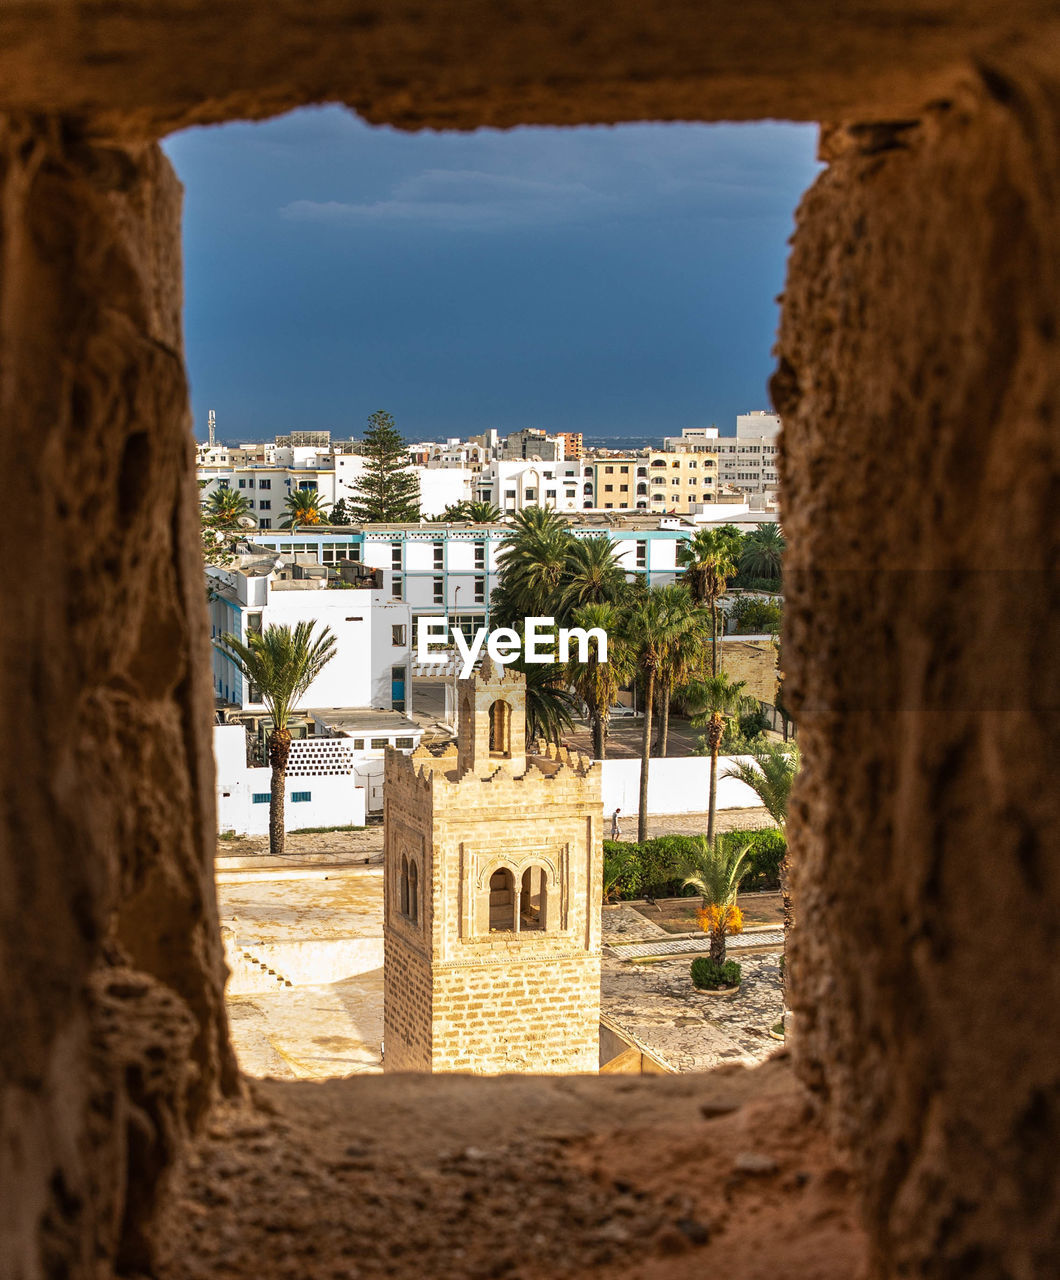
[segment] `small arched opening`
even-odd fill
[[[399,883],[399,911],[404,916],[408,916],[409,912],[410,890],[409,860],[404,854],[401,859]]]
[[[500,868],[491,875],[489,885],[489,932],[514,932],[515,922],[515,886],[513,873],[508,868]]]
[[[511,706],[506,700],[498,699],[491,704],[489,711],[489,747],[490,755],[499,758],[511,758]]]
[[[418,868],[416,862],[413,860],[409,862],[407,884],[407,917],[413,923],[418,923]]]
[[[546,883],[546,873],[543,867],[532,865],[524,870],[521,882],[519,920],[520,932],[541,931],[547,928],[546,911],[547,896]]]

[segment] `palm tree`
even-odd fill
[[[726,719],[749,713],[757,707],[756,701],[744,693],[746,681],[731,682],[725,673],[708,677],[689,686],[685,693],[686,702],[694,714],[693,725],[706,725],[705,744],[711,760],[708,806],[708,820],[707,841],[713,843],[715,831],[718,756]]]
[[[305,525],[320,525],[326,523],[326,509],[330,504],[324,501],[316,490],[298,489],[290,492],[286,499],[287,514],[280,523],[280,527],[293,529]]]
[[[786,544],[782,531],[777,523],[760,523],[755,530],[744,537],[739,555],[739,569],[741,574],[750,579],[779,581],[781,577],[782,559]]]
[[[503,514],[497,506],[487,501],[479,501],[475,500],[457,504],[463,507],[463,519],[476,524],[491,524],[498,523],[503,518]]]
[[[677,550],[677,562],[685,566],[685,578],[697,602],[709,606],[712,620],[711,675],[718,676],[718,600],[725,592],[728,580],[736,572],[734,535],[739,540],[740,534],[729,525],[714,529],[704,528],[699,530],[690,538],[679,543]]]
[[[704,611],[696,606],[687,587],[677,582],[658,589],[659,598],[671,612],[673,625],[673,636],[665,651],[659,670],[660,722],[656,748],[656,755],[665,756],[667,750],[670,703],[675,691],[686,683],[699,668],[702,656],[703,643],[708,630],[707,617]]]
[[[236,528],[241,519],[250,517],[250,509],[248,499],[242,494],[225,486],[215,489],[208,499],[207,513],[215,522],[217,527]]]
[[[233,635],[225,633],[216,643],[221,652],[233,660],[245,679],[258,688],[273,723],[268,740],[269,761],[272,771],[270,802],[270,855],[282,857],[285,837],[284,812],[285,776],[291,741],[288,725],[291,714],[312,683],[335,654],[336,638],[328,627],[324,626],[319,637],[313,638],[314,621],[301,621],[293,629],[287,625],[270,625],[261,632],[250,632],[247,645]]]
[[[622,616],[617,607],[606,603],[593,603],[575,610],[570,619],[572,626],[587,629],[602,628],[608,637],[607,662],[601,664],[596,646],[589,644],[587,661],[582,662],[572,655],[567,665],[567,678],[578,696],[587,706],[592,731],[594,759],[605,759],[607,725],[611,706],[616,702],[618,691],[633,677],[634,669],[633,655],[621,632]]]
[[[697,849],[689,856],[682,885],[694,887],[701,895],[703,908],[700,918],[703,927],[710,930],[710,955],[716,966],[721,967],[726,960],[726,937],[729,932],[740,932],[742,927],[737,898],[740,882],[749,869],[747,862],[751,847],[749,843],[733,845],[700,837]]]
[[[495,594],[493,605],[497,620],[503,625],[512,625],[528,616],[547,616],[564,571],[573,539],[565,522],[551,508],[531,507],[515,514],[511,531],[502,541],[498,554],[498,562],[502,576],[501,588]]]
[[[561,583],[555,594],[553,605],[556,616],[563,622],[578,608],[591,604],[615,603],[622,595],[626,584],[626,574],[615,553],[615,544],[606,536],[593,536],[588,538],[573,540],[568,550]]]
[[[779,743],[767,742],[753,753],[753,761],[734,761],[729,764],[721,777],[736,777],[755,792],[785,837],[785,848],[780,870],[784,925],[785,933],[790,929],[793,919],[790,891],[790,863],[786,840],[786,823],[792,785],[800,767],[800,755],[797,745],[783,746]]]
[[[575,698],[567,687],[563,667],[549,663],[526,664],[521,657],[508,665],[524,674],[526,681],[526,744],[542,739],[558,744],[564,733],[574,728]]]
[[[800,766],[800,755],[797,746],[787,747],[775,742],[768,741],[751,753],[753,762],[743,760],[730,762],[722,776],[738,778],[756,793],[778,827],[785,832],[791,786]]]
[[[673,609],[665,605],[661,588],[650,588],[642,600],[627,612],[623,634],[635,657],[638,669],[644,677],[644,726],[642,739],[638,823],[638,841],[643,842],[647,837],[648,791],[653,705],[656,681],[659,668],[674,637],[675,622]]]

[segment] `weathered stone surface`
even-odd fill
[[[135,1186],[148,1202],[185,1120],[200,1115],[219,1087],[235,1085],[221,999],[223,972],[211,874],[212,766],[208,737],[210,692],[180,329],[179,187],[157,147],[123,150],[88,147],[58,121],[0,120],[0,449],[11,459],[31,508],[3,522],[4,563],[12,568],[0,617],[0,713],[10,732],[0,763],[4,824],[0,853],[0,995],[2,1110],[0,1252],[11,1275],[37,1276],[45,1258],[53,1274],[82,1274],[96,1245],[107,1255],[124,1220],[130,1241],[152,1206],[125,1193]],[[108,1044],[139,1045],[145,1002],[135,999],[108,1009],[104,1039],[85,991],[114,964],[138,972],[145,987],[167,991],[190,1017],[191,1037],[162,1038],[144,1047],[172,1060],[151,1100],[158,1141],[122,1117],[143,1111],[137,1081],[158,1062],[107,1064]],[[90,1100],[98,1086],[108,1098],[110,1132]],[[124,1012],[130,1024],[124,1039],[114,1027]]]
[[[1055,856],[1057,669],[1057,578],[1060,232],[1057,84],[1010,70],[926,113],[918,126],[897,131],[831,131],[832,165],[802,202],[786,290],[774,393],[785,421],[783,471],[786,529],[785,698],[798,718],[804,765],[789,826],[798,920],[791,981],[800,1069],[826,1096],[837,1131],[855,1154],[880,1273],[956,1277],[1045,1275],[1060,1254],[1060,1116],[1055,1045],[1060,1042],[1060,975],[1056,959],[1060,866]]]
[[[815,119],[899,119],[918,112],[925,101],[950,95],[971,61],[1056,39],[1057,14],[1047,0],[934,0],[928,9],[921,0],[850,0],[841,6],[822,0],[744,0],[741,4],[661,0],[651,5],[559,0],[468,0],[415,7],[372,0],[223,0],[171,0],[162,8],[150,0],[34,0],[0,9],[0,108],[95,116],[100,127],[143,136],[192,124],[273,114],[311,102],[344,101],[371,121],[408,127],[473,128],[487,125],[611,123],[624,120]]]

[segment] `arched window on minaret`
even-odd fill
[[[489,885],[489,932],[513,932],[515,927],[515,883],[513,873],[508,868],[500,868],[491,875]]]
[[[541,931],[546,930],[546,873],[543,867],[534,865],[527,868],[522,874],[520,900],[520,932]]]
[[[418,923],[418,868],[415,860],[410,860],[409,865],[407,884],[408,898],[408,909],[407,913],[409,920],[413,923]]]
[[[508,759],[512,758],[511,739],[511,706],[506,700],[498,699],[491,704],[489,712],[489,748],[491,756]]]
[[[404,916],[409,916],[410,893],[409,862],[407,857],[403,855],[401,861],[399,887],[399,911]]]

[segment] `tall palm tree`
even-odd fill
[[[497,523],[503,518],[503,514],[497,506],[487,501],[471,500],[463,503],[464,513],[462,518],[475,524],[492,524]]]
[[[316,490],[297,489],[290,492],[286,499],[287,514],[280,523],[280,527],[295,529],[300,526],[322,525],[326,523],[326,508],[331,505],[322,499]]]
[[[779,581],[781,577],[782,559],[786,544],[782,531],[777,523],[760,523],[755,530],[744,537],[740,549],[738,563],[741,575],[751,579]]]
[[[522,672],[526,680],[526,745],[541,739],[558,744],[564,734],[574,728],[575,698],[567,687],[564,668],[558,664],[546,663],[526,664],[521,656],[508,665]]]
[[[660,711],[656,754],[664,757],[667,752],[670,703],[675,691],[686,683],[700,668],[704,640],[709,631],[709,619],[705,612],[695,604],[687,587],[679,583],[673,583],[658,589],[659,597],[672,616],[673,634],[664,654],[658,672]]]
[[[746,681],[731,682],[725,673],[708,677],[689,686],[685,692],[686,703],[693,712],[693,724],[706,726],[706,747],[711,759],[708,807],[707,842],[713,843],[715,831],[718,760],[720,746],[726,720],[752,712],[757,706],[756,701],[744,693]]]
[[[615,603],[622,595],[626,585],[626,572],[616,556],[614,543],[606,536],[593,536],[585,539],[573,539],[568,550],[561,581],[555,593],[553,604],[555,614],[562,624],[578,608],[591,604]]]
[[[240,520],[250,516],[249,500],[243,494],[226,486],[215,489],[208,499],[207,513],[215,522],[217,527],[236,528]]]
[[[794,922],[790,890],[790,866],[789,853],[786,843],[786,827],[791,789],[800,766],[800,755],[797,745],[783,746],[778,743],[768,742],[752,753],[754,761],[732,761],[721,776],[737,778],[753,790],[785,836],[785,848],[780,868],[781,888],[785,934]]]
[[[585,629],[602,628],[608,638],[607,663],[600,663],[597,646],[590,644],[586,662],[579,661],[575,651],[567,665],[567,678],[578,696],[587,705],[592,732],[594,759],[605,759],[607,726],[610,709],[617,699],[618,691],[633,678],[634,662],[630,648],[622,633],[622,616],[617,607],[606,603],[592,603],[575,610],[570,619],[571,625]]]
[[[737,899],[740,882],[749,869],[747,862],[750,851],[750,843],[733,845],[700,837],[697,847],[687,860],[683,884],[694,887],[701,895],[704,911],[700,921],[710,928],[710,956],[719,968],[726,960],[726,937],[729,932],[737,932],[740,928]]]
[[[638,670],[642,673],[644,682],[644,725],[642,737],[638,824],[638,840],[642,842],[647,839],[648,792],[653,706],[658,670],[674,637],[675,622],[673,609],[667,607],[661,595],[662,588],[650,588],[637,606],[627,611],[623,634],[635,657]]]
[[[273,724],[268,737],[268,753],[272,773],[270,799],[270,854],[275,857],[282,856],[285,842],[284,808],[285,776],[291,741],[288,725],[293,711],[312,683],[335,654],[336,638],[326,625],[318,637],[313,638],[314,621],[301,621],[293,629],[287,625],[270,625],[261,632],[251,632],[245,645],[238,637],[226,633],[215,643],[221,652],[233,660],[245,679],[258,687]]]
[[[736,572],[734,532],[737,539],[741,536],[729,526],[718,528],[701,528],[689,539],[679,542],[677,550],[677,562],[685,566],[685,579],[696,601],[709,606],[712,620],[711,675],[718,676],[718,600],[725,592],[728,581]]]
[[[498,564],[502,575],[501,589],[495,594],[494,611],[501,625],[512,625],[528,616],[546,616],[562,578],[573,539],[566,523],[551,508],[531,507],[515,514],[510,534],[503,539],[498,554]]]

